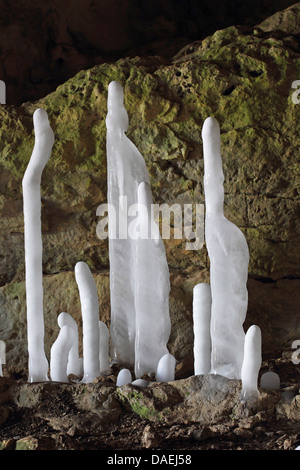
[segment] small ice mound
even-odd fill
[[[280,390],[280,378],[278,374],[272,371],[269,371],[262,374],[260,381],[260,388],[270,390]]]
[[[157,383],[158,382],[167,382],[174,381],[175,377],[175,372],[176,360],[173,355],[172,355],[168,353],[161,357],[157,367],[156,378]]]
[[[116,385],[119,387],[123,385],[125,385],[132,382],[132,377],[131,373],[128,369],[124,368],[125,369],[121,369],[119,373],[118,373]]]
[[[149,385],[149,381],[142,379],[137,379],[132,382],[132,385],[143,388],[147,387]]]

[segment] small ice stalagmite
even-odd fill
[[[108,204],[109,229],[110,288],[111,310],[111,359],[114,363],[133,365],[135,354],[135,306],[134,299],[135,241],[129,237],[127,232],[128,226],[132,221],[134,217],[127,217],[127,208],[137,203],[137,194],[138,184],[143,181],[149,182],[149,175],[143,158],[138,150],[125,134],[129,125],[128,115],[124,107],[124,96],[122,86],[114,81],[109,84],[107,105],[108,109],[106,120],[107,134]]]
[[[120,370],[117,377],[116,386],[118,387],[128,384],[132,382],[132,375],[129,369],[125,368],[124,368]]]
[[[176,360],[172,354],[168,353],[167,353],[159,361],[156,373],[156,381],[159,382],[167,382],[174,381],[175,379],[175,372]]]
[[[72,328],[74,333],[73,338],[73,344],[71,348],[69,353],[67,371],[67,375],[74,375],[77,377],[81,377],[83,373],[83,363],[82,358],[79,357],[79,343],[78,326],[75,320],[70,314],[66,312],[62,312],[58,317],[57,321],[60,328],[64,326],[68,326]]]
[[[167,345],[171,329],[169,309],[169,296],[170,288],[169,271],[163,242],[160,236],[158,227],[151,212],[152,196],[149,184],[142,182],[138,188],[138,214],[136,223],[139,231],[139,236],[136,242],[135,275],[135,300],[136,322],[135,353],[135,378],[140,378],[145,374],[155,373],[161,357],[168,353]]]
[[[54,135],[49,123],[48,116],[45,110],[39,109],[34,112],[33,118],[35,137],[35,143],[33,151],[22,181],[23,193],[24,227],[25,259],[26,293],[27,315],[27,328],[29,363],[29,371],[28,378],[29,382],[48,381],[48,361],[45,354],[44,343],[43,287],[42,278],[42,245],[41,222],[41,195],[40,191],[42,172],[50,157],[54,141]]]
[[[83,262],[78,262],[75,267],[75,276],[79,291],[82,315],[83,333],[83,377],[82,382],[87,383],[93,382],[96,378],[100,376],[99,353],[99,305],[96,285],[91,272],[87,264]]]
[[[251,402],[256,400],[259,396],[258,389],[258,376],[262,361],[261,342],[261,331],[259,327],[253,324],[247,331],[245,336],[244,351],[244,355],[242,367],[241,371],[242,391],[241,398],[242,402]]]
[[[243,356],[245,333],[243,329],[248,303],[248,294],[246,285],[248,276],[249,250],[245,237],[239,228],[228,220],[224,215],[223,209],[224,199],[224,192],[223,183],[224,179],[220,149],[221,144],[219,124],[215,118],[210,117],[205,120],[202,131],[204,158],[204,181],[206,213],[205,218],[205,232],[206,244],[210,261],[210,281],[212,301],[211,316],[212,367],[210,372],[234,379],[240,379]]]
[[[52,381],[59,382],[68,382],[68,375],[67,370],[69,354],[71,349],[74,342],[74,331],[72,327],[64,324],[60,330],[59,334],[56,340],[53,344],[51,348],[50,355],[50,376]]]
[[[276,372],[272,371],[268,371],[263,374],[262,375],[260,379],[260,386],[262,389],[275,390],[280,390],[280,378],[278,374]]]
[[[110,366],[109,361],[109,331],[107,326],[104,322],[100,321],[99,322],[99,358],[100,370],[100,374],[102,374],[108,371]]]
[[[206,283],[198,283],[193,290],[193,315],[194,337],[194,374],[197,375],[208,374],[211,369],[211,337],[210,333],[211,311],[211,294],[210,285]]]

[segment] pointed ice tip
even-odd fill
[[[119,106],[123,107],[124,96],[123,89],[121,85],[121,84],[116,81],[111,81],[108,87],[108,102],[109,106]]]
[[[220,134],[220,127],[218,121],[213,117],[208,117],[204,122],[202,129],[202,139],[206,139],[204,138],[215,136]]]

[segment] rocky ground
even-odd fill
[[[2,450],[140,450],[180,451],[215,450],[294,450],[300,443],[300,382],[299,365],[283,358],[262,363],[261,373],[271,369],[279,374],[281,381],[281,391],[260,390],[259,402],[254,406],[241,404],[240,399],[240,381],[228,380],[218,376],[195,376],[164,384],[155,382],[143,389],[127,385],[119,388],[115,387],[116,371],[111,375],[97,379],[93,384],[75,383],[75,378],[68,384],[49,383],[29,384],[23,379],[2,378],[0,382],[0,420],[0,441]]]

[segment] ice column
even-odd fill
[[[210,333],[211,311],[211,294],[210,285],[205,283],[198,283],[193,290],[193,315],[194,337],[194,375],[208,374],[211,369],[211,337]]]
[[[59,334],[56,340],[53,344],[51,348],[50,355],[50,375],[52,381],[61,382],[68,382],[68,372],[67,374],[68,359],[70,351],[74,342],[74,331],[72,327],[64,324],[60,330]]]
[[[41,196],[40,192],[41,178],[43,170],[50,157],[54,141],[54,135],[49,123],[47,113],[42,109],[37,109],[33,116],[33,120],[35,135],[35,145],[28,165],[24,175],[22,184],[23,190],[24,230],[25,256],[26,294],[27,312],[27,328],[29,363],[29,374],[28,378],[29,382],[48,381],[48,361],[45,354],[44,345],[43,289],[42,280],[42,245],[41,222]]]
[[[134,280],[135,264],[135,240],[129,239],[127,231],[128,226],[132,221],[134,217],[127,217],[127,208],[137,203],[137,189],[140,182],[149,182],[149,175],[143,158],[138,150],[125,134],[128,127],[128,116],[123,103],[123,90],[120,84],[114,81],[108,86],[108,99],[107,103],[108,109],[106,120],[107,132],[108,204],[109,209],[112,205],[115,211],[109,211],[109,243],[110,277],[111,321],[111,358],[113,362],[129,364],[134,365],[135,337],[135,311],[134,294],[135,284]],[[114,216],[116,216],[115,223],[111,223]]]
[[[204,158],[204,182],[206,211],[205,220],[205,234],[208,253],[210,260],[210,281],[212,301],[211,316],[212,364],[211,372],[231,378],[240,379],[243,356],[245,334],[243,328],[248,302],[247,284],[249,255],[246,239],[239,228],[225,218],[223,210],[224,196],[223,183],[224,179],[220,149],[221,142],[219,124],[215,118],[210,117],[205,120],[202,131]]]
[[[95,378],[100,377],[99,354],[99,305],[96,285],[91,272],[87,264],[83,262],[78,262],[75,267],[75,276],[79,291],[81,305],[83,329],[83,377],[82,381],[86,383],[94,382]]]
[[[138,188],[138,211],[137,224],[139,232],[136,242],[135,277],[135,299],[136,321],[135,356],[135,377],[139,378],[146,374],[155,373],[161,357],[168,353],[167,345],[171,329],[169,310],[169,296],[170,288],[169,271],[163,242],[151,211],[152,195],[149,183],[141,183]]]
[[[79,357],[79,347],[78,330],[78,326],[75,320],[70,314],[66,312],[62,312],[58,317],[57,321],[60,328],[63,328],[63,326],[70,326],[73,330],[73,343],[71,348],[69,352],[67,370],[67,375],[74,375],[81,378],[83,371],[83,364],[82,358]]]
[[[245,336],[244,351],[244,357],[241,371],[242,389],[242,393],[241,397],[242,401],[246,402],[250,402],[258,398],[258,376],[262,361],[261,347],[261,331],[259,327],[253,324],[247,331]]]

